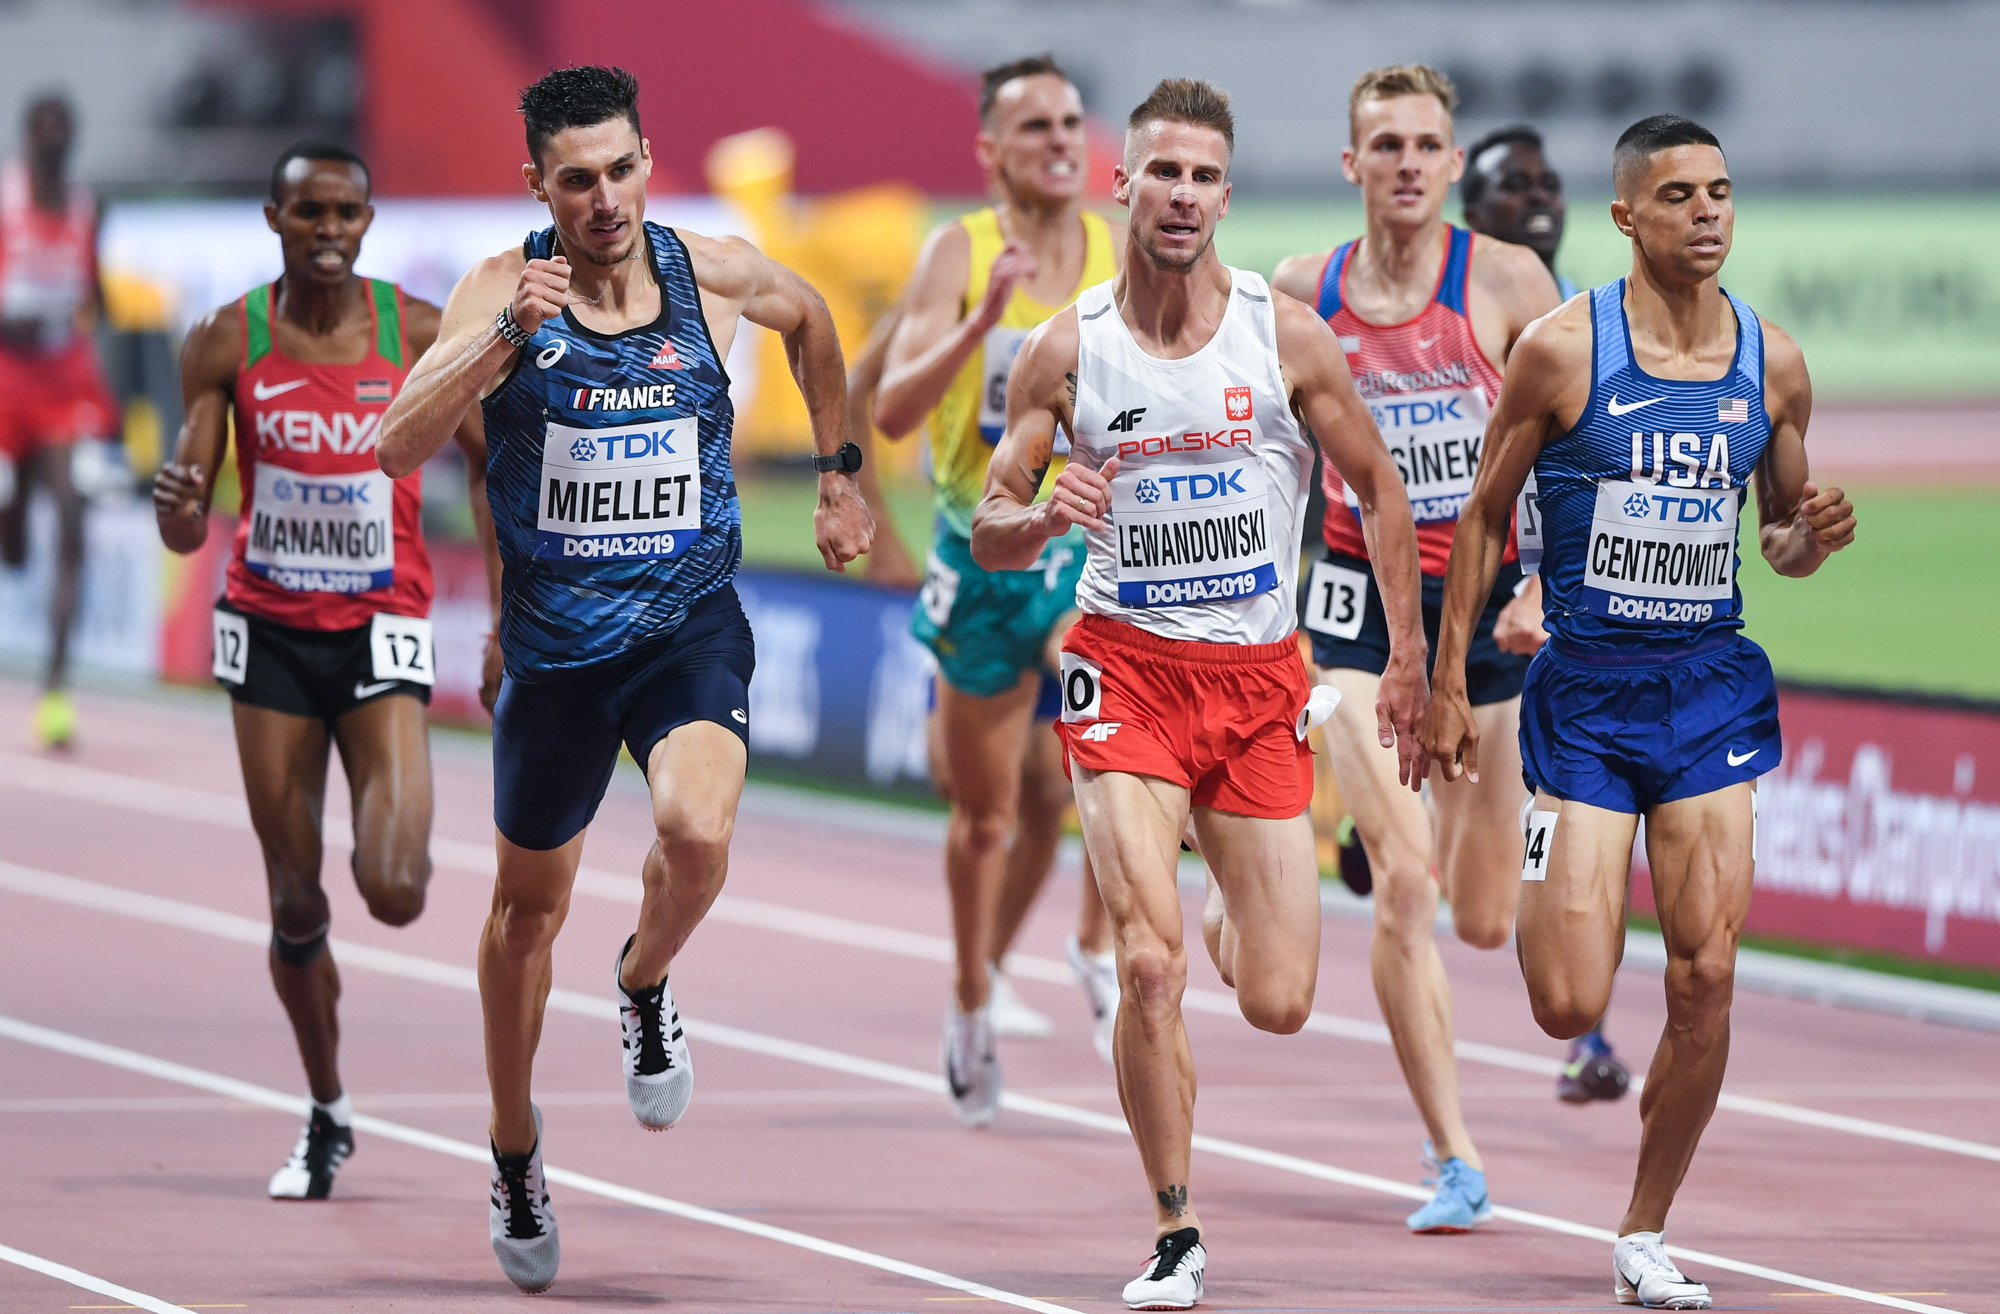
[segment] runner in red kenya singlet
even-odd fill
[[[420,529],[421,476],[391,481],[376,464],[381,420],[415,359],[434,342],[441,313],[389,283],[358,277],[351,269],[373,215],[365,163],[342,147],[303,142],[279,158],[266,215],[284,250],[284,276],[213,312],[190,332],[182,359],[187,418],[173,462],[162,469],[154,491],[160,531],[168,547],[183,554],[200,548],[233,412],[242,505],[223,596],[214,613],[214,674],[229,692],[251,818],[263,850],[274,923],[269,966],[304,1061],[313,1107],[297,1147],[268,1185],[272,1198],[324,1198],[353,1143],[350,1105],[337,1069],[339,978],[327,946],[328,906],[320,881],[323,806],[329,748],[337,743],[353,801],[352,871],[373,916],[403,926],[420,914],[431,869],[427,850],[432,807],[425,710],[434,678],[430,624],[432,572]],[[497,561],[485,491],[485,444],[476,411],[460,427],[473,513],[497,601]],[[490,706],[498,681],[497,650],[489,643],[482,699]]]
[[[1426,632],[1435,649],[1441,590],[1459,508],[1471,491],[1504,358],[1528,323],[1559,305],[1554,281],[1532,251],[1447,225],[1441,212],[1464,161],[1452,138],[1454,92],[1444,76],[1421,65],[1372,70],[1357,81],[1350,100],[1351,146],[1342,153],[1345,176],[1363,190],[1366,234],[1333,250],[1295,257],[1280,265],[1273,286],[1315,306],[1339,336],[1357,385],[1402,472],[1420,540]],[[1460,1116],[1448,985],[1431,933],[1442,885],[1460,939],[1488,949],[1505,943],[1513,925],[1523,847],[1519,763],[1495,762],[1481,782],[1432,783],[1435,823],[1421,796],[1399,785],[1397,755],[1379,745],[1369,713],[1390,648],[1376,571],[1338,472],[1327,469],[1326,557],[1311,572],[1306,618],[1321,679],[1344,694],[1326,729],[1327,756],[1373,869],[1375,925],[1370,954],[1376,991],[1438,1167],[1436,1197],[1407,1220],[1417,1232],[1463,1232],[1490,1217],[1482,1163]],[[1470,694],[1491,752],[1512,751],[1527,658],[1500,650],[1492,631],[1507,607],[1540,609],[1539,589],[1522,577],[1511,546],[1470,651]]]

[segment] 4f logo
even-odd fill
[[[1147,408],[1143,406],[1122,411],[1115,415],[1106,428],[1113,432],[1133,432],[1142,419]],[[1246,410],[1247,416],[1247,389],[1244,389]]]
[[[1240,387],[1229,387],[1225,389],[1225,407],[1227,418],[1232,421],[1248,421],[1252,416],[1251,388],[1245,386]]]
[[[1122,727],[1122,723],[1112,722],[1097,722],[1080,731],[1078,737],[1083,740],[1102,743],[1106,741]]]

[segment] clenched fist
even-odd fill
[[[537,259],[528,261],[518,282],[510,308],[516,324],[525,332],[532,334],[546,322],[560,316],[568,303],[570,268],[567,259],[559,255],[547,260]]]

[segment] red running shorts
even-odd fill
[[[1296,719],[1309,697],[1308,679],[1295,637],[1260,646],[1165,639],[1106,616],[1086,615],[1066,634],[1062,658],[1063,712],[1056,729],[1064,744],[1066,773],[1073,763],[1092,770],[1151,776],[1190,789],[1192,805],[1258,818],[1289,819],[1307,811],[1313,791],[1312,752],[1295,734]]]
[[[0,347],[0,457],[18,462],[41,448],[70,444],[82,438],[116,438],[119,431],[119,412],[99,368],[94,344],[86,337],[77,337],[66,347],[47,355],[27,355]]]

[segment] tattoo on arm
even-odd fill
[[[1177,1218],[1184,1216],[1187,1209],[1188,1193],[1186,1184],[1174,1184],[1163,1190],[1156,1192],[1156,1197],[1162,1209]]]
[[[1073,372],[1068,372],[1064,375],[1069,399],[1073,408],[1077,400],[1078,382],[1078,376]]]

